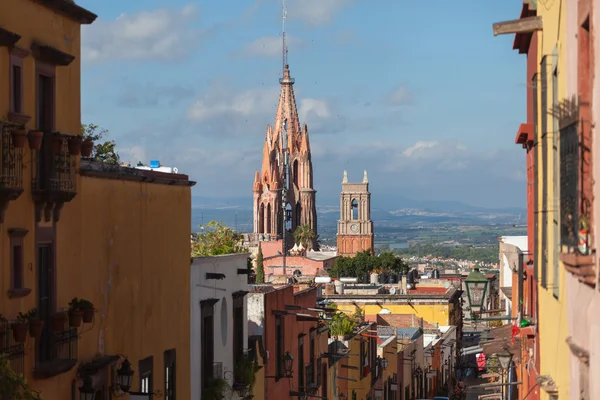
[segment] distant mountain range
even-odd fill
[[[387,227],[429,225],[441,224],[464,225],[478,225],[515,224],[524,223],[526,219],[526,209],[513,207],[497,209],[473,206],[455,201],[420,201],[402,197],[394,197],[378,202],[373,202],[371,216],[376,226]],[[217,220],[242,232],[249,232],[253,230],[251,198],[245,197],[226,197],[218,198],[214,197],[192,196],[192,224],[194,231],[198,230],[198,226],[206,223],[211,220]],[[339,215],[339,205],[326,205],[317,207],[319,229],[330,230],[336,226]]]

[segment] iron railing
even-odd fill
[[[565,127],[560,130],[560,208],[562,213],[561,218],[561,243],[572,248],[577,247],[580,218],[579,213],[579,182],[580,154],[579,135],[576,122]]]
[[[24,373],[25,353],[23,344],[18,343],[14,340],[10,325],[8,322],[0,322],[0,355],[8,358],[11,368],[15,373],[23,375]]]
[[[312,363],[305,365],[305,385],[308,387],[312,386],[315,382],[314,377],[315,368],[313,363]]]
[[[32,151],[32,190],[35,192],[48,192],[70,194],[75,194],[76,190],[76,166],[73,158],[69,152],[68,141],[70,136],[55,132],[45,132],[42,143],[42,148],[38,151]],[[58,137],[61,142],[59,151],[53,151],[51,142],[53,137]]]
[[[49,327],[44,327],[45,332],[42,335],[40,339],[40,345],[48,350],[43,356],[39,355],[36,358],[36,364],[35,369],[40,370],[51,364],[62,361],[74,361],[78,360],[78,333],[77,328],[67,327],[63,331],[54,333],[54,332],[45,331]]]
[[[0,189],[23,190],[23,149],[15,148],[13,144],[12,131],[19,128],[17,126],[10,124],[2,123],[0,125],[1,129],[0,156]]]

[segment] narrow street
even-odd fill
[[[466,400],[477,400],[478,396],[486,394],[492,394],[496,392],[493,390],[487,390],[483,388],[473,388],[471,387],[490,382],[486,379],[467,377],[464,381],[467,391]]]

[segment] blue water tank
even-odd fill
[[[158,168],[160,167],[160,163],[159,160],[151,160],[150,163],[150,168]]]

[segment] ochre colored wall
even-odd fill
[[[553,250],[558,244],[561,238],[553,230],[553,205],[560,203],[554,196],[554,186],[560,182],[559,177],[553,174],[554,166],[552,139],[555,135],[549,132],[548,156],[548,204],[543,204],[542,187],[540,186],[538,210],[548,210],[548,240],[546,249],[541,247],[542,212],[538,213],[540,231],[538,247],[541,251],[536,256],[537,260],[542,261],[541,252],[546,251],[548,260],[548,281],[546,289],[540,283],[538,295],[539,303],[540,370],[540,375],[550,375],[558,388],[559,399],[569,398],[569,350],[565,341],[568,335],[567,315],[565,293],[565,271],[559,259],[555,255]],[[538,64],[541,68],[542,57],[546,54],[548,62],[548,107],[552,106],[552,75],[554,67],[558,64],[558,99],[564,99],[566,92],[566,61],[563,46],[565,35],[565,12],[565,0],[561,0],[545,6],[538,6],[537,13],[542,16],[544,23],[543,31],[538,37]],[[554,132],[552,116],[542,111],[539,100],[540,135],[542,115],[547,115],[548,131]],[[542,145],[537,145],[538,161],[542,163]],[[543,178],[543,166],[539,170],[538,182],[542,186]],[[553,268],[558,268],[558,281],[554,280]],[[541,389],[541,399],[549,399],[549,395]],[[558,48],[558,59],[552,56],[554,49]],[[540,269],[537,276],[543,276]],[[541,88],[538,94],[541,100]],[[543,262],[538,262],[538,269]],[[557,221],[559,227],[561,221]]]
[[[365,313],[365,317],[369,320],[375,321],[377,314],[384,308],[390,310],[391,314],[413,314],[431,323],[436,323],[439,325],[451,325],[449,317],[449,303],[441,304],[424,305],[416,304],[411,305],[405,304],[398,304],[386,303],[381,306],[374,304],[366,304],[357,303]],[[346,303],[336,300],[335,303],[341,311],[352,314],[355,310],[355,306],[351,303]]]

